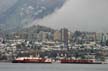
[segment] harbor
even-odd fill
[[[33,62],[34,60],[35,62],[35,58],[42,58],[44,62],[45,59],[52,59],[54,61],[59,61],[59,62],[63,59],[65,60],[61,62],[64,63],[85,63],[83,62],[89,63],[89,59],[92,64],[94,61],[102,63],[107,63],[108,59],[108,37],[107,33],[88,32],[84,32],[78,31],[72,32],[65,28],[59,29],[61,30],[56,30],[50,29],[47,27],[38,25],[36,26],[32,26],[30,30],[29,31],[32,31],[32,33],[30,35],[28,31],[26,32],[25,31],[19,32],[9,33],[4,34],[4,36],[1,36],[0,41],[0,53],[1,53],[0,57],[0,61],[5,62],[3,61],[10,62],[18,58],[25,58],[26,61],[30,59],[28,58],[34,58]],[[33,28],[35,32],[38,30],[38,32],[39,33],[34,33],[33,30]],[[41,59],[40,62],[41,64]],[[27,36],[29,37],[26,37]]]

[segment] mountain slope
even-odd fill
[[[16,29],[22,28],[22,26],[24,26],[33,22],[34,20],[41,19],[46,16],[54,12],[55,10],[60,8],[64,4],[65,0],[17,0],[17,2],[11,7],[1,14],[0,15],[0,27],[5,30]],[[7,29],[4,29],[5,28]]]

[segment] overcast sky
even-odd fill
[[[108,32],[107,29],[108,31],[108,0],[68,0],[68,1],[61,9],[57,11],[52,15],[48,16],[39,22],[38,24],[40,24],[52,27],[53,28],[60,28],[64,27],[68,28],[72,31],[78,30],[85,31],[89,31]]]
[[[75,31],[77,28],[77,30],[86,31],[95,31],[102,32],[100,31],[108,32],[107,29],[108,31],[108,0],[68,0],[68,1],[62,8],[58,10],[52,15],[46,17],[42,20],[39,20],[41,21],[37,24],[40,24],[52,27],[53,28],[59,28],[64,27],[68,28],[72,31]],[[17,0],[0,0],[0,12],[3,12],[4,11],[9,7],[14,4]]]

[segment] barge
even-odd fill
[[[103,64],[103,62],[102,61],[98,61],[85,59],[77,59],[79,60],[75,59],[77,60],[71,59],[61,59],[60,62],[61,63],[67,64],[65,63],[70,64]]]

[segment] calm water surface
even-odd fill
[[[19,64],[5,63],[0,63],[0,71],[108,71],[108,64],[99,64],[101,65],[97,64],[91,64],[93,65],[87,64]]]

